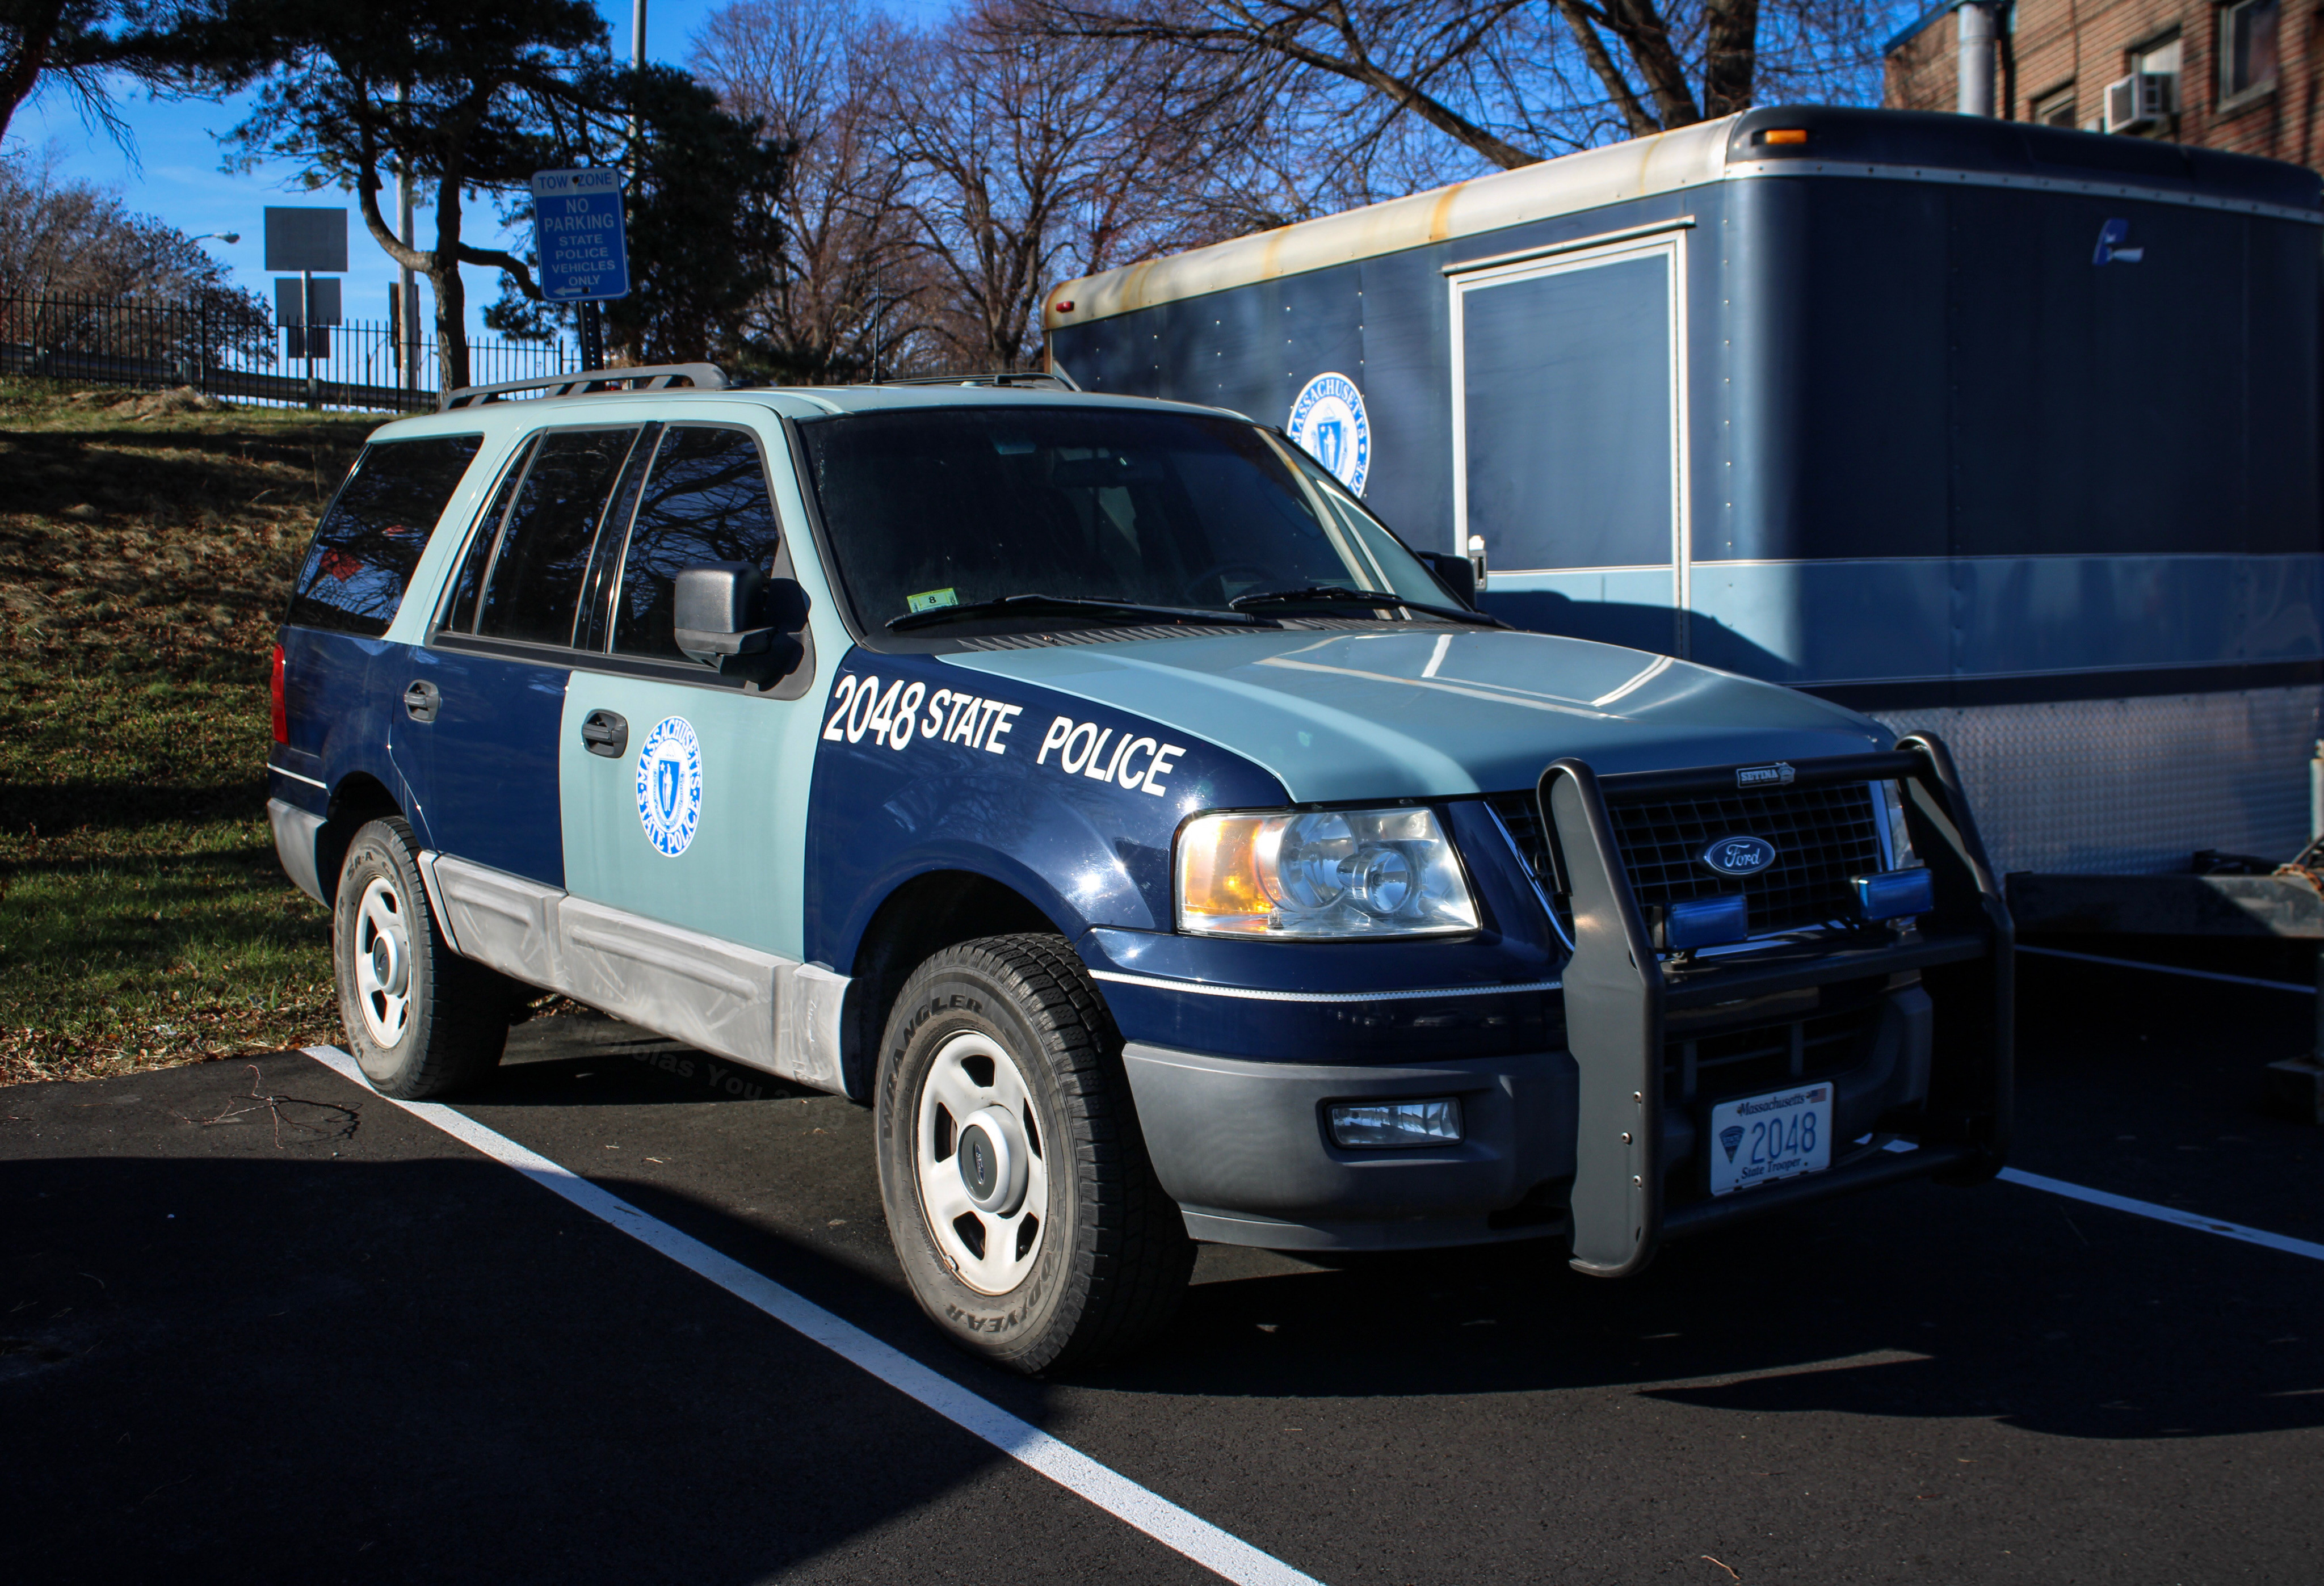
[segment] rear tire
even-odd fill
[[[364,825],[351,842],[339,876],[334,915],[334,966],[342,1020],[350,1052],[380,1093],[404,1100],[444,1096],[476,1082],[499,1064],[518,984],[495,972],[457,957],[447,944],[420,876],[414,834],[401,818],[385,818]]]
[[[1024,1374],[1087,1365],[1149,1344],[1175,1317],[1195,1253],[1177,1207],[1157,1181],[1145,1150],[1120,1057],[1120,1039],[1086,970],[1061,937],[1028,935],[985,938],[943,951],[923,963],[906,983],[888,1022],[876,1087],[877,1134],[882,1196],[892,1241],[916,1299],[949,1338],[975,1355]]]

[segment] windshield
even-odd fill
[[[994,406],[881,411],[801,422],[799,432],[843,582],[862,627],[875,632],[898,617],[1028,595],[1229,613],[1235,598],[1317,586],[1389,593],[1438,606],[1448,598],[1416,559],[1304,456],[1250,423],[1204,414],[1100,407]],[[1122,614],[1047,610],[1006,614],[1017,625],[1122,621]],[[1363,614],[1362,605],[1308,606],[1314,614]]]

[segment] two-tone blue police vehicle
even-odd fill
[[[286,871],[331,908],[346,1037],[374,1084],[397,1097],[446,1094],[484,1079],[519,1010],[550,991],[713,1054],[873,1106],[885,1209],[901,1268],[931,1318],[962,1344],[1023,1371],[1084,1362],[1148,1342],[1167,1324],[1201,1240],[1332,1253],[1555,1239],[1588,1273],[1637,1272],[1665,1237],[1913,1175],[1974,1183],[1999,1168],[2010,1120],[2010,927],[1944,748],[1790,689],[1600,642],[1511,631],[1470,606],[1463,561],[1416,554],[1284,434],[1214,408],[1081,393],[1050,379],[812,390],[738,389],[696,365],[454,393],[443,411],[378,429],[321,520],[276,652],[270,813]]]

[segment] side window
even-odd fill
[[[482,445],[479,435],[454,435],[374,444],[365,449],[319,525],[299,578],[286,621],[292,625],[377,636],[385,632],[400,606],[410,578],[439,517]]]
[[[487,571],[475,632],[481,636],[557,645],[573,644],[584,577],[608,498],[638,432],[633,429],[550,432],[543,437],[517,491]]]
[[[666,431],[638,506],[622,567],[612,647],[616,653],[684,659],[673,638],[672,594],[676,574],[689,565],[715,561],[746,562],[769,571],[780,537],[759,447],[752,435],[739,429],[678,426]]]
[[[482,519],[465,554],[444,623],[450,630],[466,632],[474,629],[479,594],[511,503],[526,473],[539,441],[536,437],[521,447],[505,474],[489,508]]]

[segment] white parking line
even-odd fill
[[[1321,1586],[1315,1580],[1108,1468],[762,1275],[621,1200],[560,1166],[442,1104],[383,1098],[733,1294],[1037,1471],[1229,1581],[1253,1586]],[[373,1089],[351,1056],[334,1047],[309,1047],[306,1054],[366,1091]]]
[[[2277,1234],[2011,1168],[2005,1168],[1997,1176],[2001,1180],[2089,1203],[2313,1259],[2324,1261],[2324,1245]]]
[[[2143,961],[2129,960],[2019,944],[2017,952],[2116,966],[2127,967],[2181,976],[2314,995],[2318,988],[2312,985],[2273,981],[2199,970]]]

